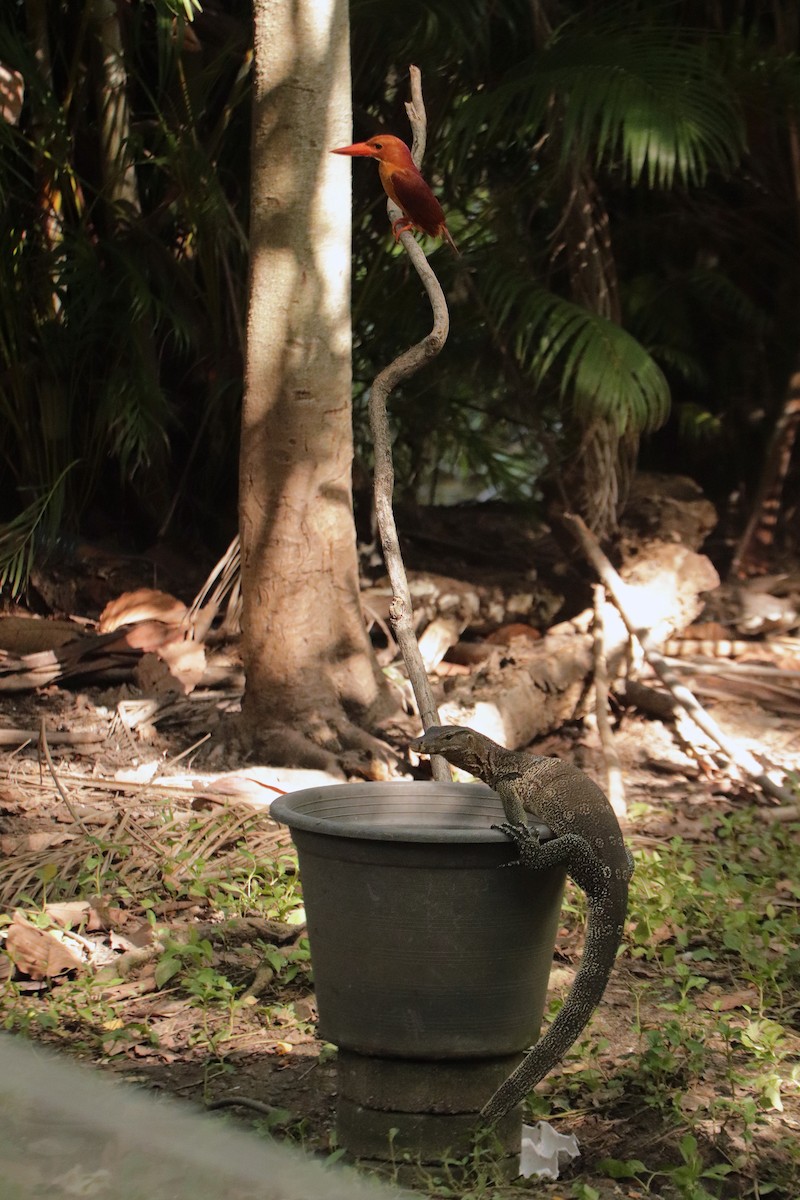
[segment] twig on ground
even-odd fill
[[[424,728],[439,723],[438,711],[417,642],[413,622],[413,607],[392,507],[394,472],[387,407],[388,396],[398,384],[412,375],[441,351],[449,333],[449,315],[443,291],[423,252],[410,231],[400,234],[400,239],[427,292],[433,313],[433,325],[430,333],[418,343],[402,353],[377,375],[370,390],[369,413],[375,457],[374,478],[374,494],[377,522],[386,566],[393,592],[389,617],[408,674]],[[413,155],[416,165],[420,166],[426,139],[426,119],[419,69],[411,65],[411,101],[406,107],[413,133]],[[433,778],[443,781],[451,780],[450,768],[441,756],[431,758]],[[403,215],[390,199],[388,206],[389,219],[394,222]]]
[[[573,533],[587,558],[611,596],[631,636],[638,640],[647,660],[679,706],[683,708],[695,723],[742,773],[765,792],[785,803],[792,803],[796,798],[767,775],[761,765],[751,753],[727,736],[687,687],[681,683],[664,658],[650,642],[650,630],[636,625],[626,602],[628,587],[603,552],[597,540],[578,514],[564,513],[563,521]]]
[[[226,1096],[206,1103],[207,1112],[227,1107],[243,1107],[251,1110],[272,1118],[275,1114],[284,1114],[286,1111],[264,1103],[253,1098],[242,1096]],[[279,1123],[284,1124],[293,1118],[286,1117]]]
[[[99,746],[105,741],[106,733],[95,730],[54,731],[48,734],[47,741],[52,745],[68,745],[79,746],[92,745]],[[7,728],[2,728],[0,732],[0,746],[16,746],[38,740],[41,732],[34,730]]]
[[[47,736],[45,719],[43,716],[40,723],[39,738],[38,742],[40,755],[44,757],[47,766],[60,796],[68,810],[72,819],[79,827],[87,838],[94,840],[92,835],[77,812],[68,793],[62,784],[57,774],[49,748]]]
[[[186,749],[166,761],[165,766],[173,766],[183,759],[191,754],[212,737],[211,732],[207,732]],[[277,792],[281,789],[275,789]]]
[[[103,985],[108,984],[117,979],[124,980],[134,971],[157,959],[164,953],[165,947],[161,940],[157,939],[144,947],[136,947],[119,955],[111,962],[105,965],[97,971],[93,979],[93,985]]]

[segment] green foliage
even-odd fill
[[[26,584],[35,560],[38,542],[42,536],[42,528],[46,528],[45,541],[53,541],[63,518],[64,502],[63,495],[66,476],[75,464],[66,466],[49,489],[38,496],[11,520],[0,528],[0,591],[7,587],[12,597],[19,596]]]
[[[213,897],[216,912],[237,917],[240,913],[297,924],[304,919],[295,861],[291,854],[258,862],[242,843],[234,865],[226,870],[212,861],[184,856],[177,872],[177,858],[166,865],[163,879],[171,884],[151,891],[147,881],[137,888],[127,867],[130,847],[92,838],[93,845],[73,879],[65,879],[54,863],[43,863],[38,873],[43,892],[36,900],[21,898],[18,905],[33,924],[49,930],[53,923],[44,906],[60,896],[102,896],[107,904],[144,910],[162,948],[153,971],[157,987],[182,993],[200,1014],[195,1040],[218,1059],[222,1057],[242,1003],[239,997],[242,984],[227,977],[210,942],[190,928],[186,937],[172,936],[161,920],[165,892],[173,899]],[[90,975],[73,980],[60,979],[57,985],[33,997],[12,983],[0,984],[0,1029],[65,1041],[106,1057],[127,1053],[135,1043],[156,1044],[149,1026],[125,1015],[126,998],[109,1000],[103,996],[109,980],[99,987]],[[262,960],[271,966],[280,1002],[264,1012],[264,1020],[275,1025],[306,1026],[284,998],[286,989],[310,988],[310,953],[306,937],[281,948],[259,943]],[[173,829],[171,813],[164,811],[164,824]],[[10,924],[10,917],[0,913],[0,926]],[[123,883],[118,873],[122,867],[129,882]],[[182,841],[187,830],[182,822],[179,836]]]
[[[156,983],[160,988],[187,966],[203,967],[212,959],[212,946],[207,940],[191,937],[187,942],[179,942],[169,938],[165,939],[165,949],[159,959],[155,972]]]
[[[632,951],[635,956],[663,961],[669,967],[681,966],[676,975],[682,987],[690,967],[722,956],[740,978],[756,986],[761,1006],[782,1006],[786,993],[796,987],[800,976],[800,921],[793,898],[799,891],[792,883],[795,830],[775,827],[767,843],[751,821],[735,814],[717,818],[714,840],[706,846],[698,869],[696,849],[676,836],[661,849],[641,855],[634,878],[632,909]],[[660,940],[666,912],[675,931],[674,939]],[[780,901],[775,891],[775,879],[785,881],[786,903]]]
[[[712,169],[733,170],[744,148],[744,127],[738,105],[707,44],[697,42],[690,31],[683,31],[672,22],[646,22],[631,27],[631,6],[620,4],[610,17],[592,13],[565,24],[539,53],[511,68],[495,90],[477,95],[459,109],[459,121],[473,131],[479,127],[486,142],[493,143],[503,138],[510,127],[541,128],[548,126],[554,97],[558,98],[560,157],[563,168],[575,157],[617,165],[620,160],[632,183],[646,182],[651,187],[670,187],[676,182],[702,184]]]
[[[262,953],[264,962],[268,963],[275,973],[276,980],[284,986],[294,981],[301,973],[308,978],[310,974],[311,958],[308,939],[303,937],[298,944],[278,948],[262,943],[258,943]]]
[[[573,1200],[600,1200],[600,1192],[596,1189],[583,1181],[577,1181],[572,1186],[570,1193]]]
[[[245,195],[228,165],[247,133],[246,80],[230,69],[244,48],[222,43],[193,0],[121,9],[130,124],[114,167],[107,158],[93,96],[104,87],[96,29],[85,0],[63,0],[48,7],[44,36],[53,61],[49,73],[18,8],[0,31],[0,61],[24,75],[27,101],[18,127],[0,121],[0,286],[7,301],[0,307],[0,456],[7,467],[0,503],[0,580],[19,592],[32,565],[62,534],[76,531],[87,509],[133,502],[150,536],[172,518],[179,498],[174,493],[182,469],[186,485],[199,471],[205,497],[222,449],[235,450],[241,351],[246,240],[241,226]],[[184,62],[173,13],[197,15],[196,28],[204,39],[203,65]],[[217,508],[183,491],[183,520]],[[123,167],[135,173],[133,199],[116,195],[115,181]]]
[[[762,349],[777,334],[789,350],[790,334],[768,326],[774,300],[752,285],[759,270],[742,261],[742,242],[759,254],[794,254],[796,224],[767,219],[742,173],[749,105],[775,103],[771,72],[780,70],[761,30],[743,32],[732,16],[725,31],[685,23],[679,6],[664,2],[558,7],[564,19],[552,29],[517,2],[486,12],[445,2],[424,21],[412,7],[376,28],[376,0],[363,0],[354,6],[355,92],[365,134],[383,126],[404,135],[404,74],[407,55],[422,66],[430,123],[425,171],[438,186],[471,279],[467,289],[445,254],[435,254],[451,304],[451,338],[432,381],[419,377],[413,384],[427,417],[427,440],[414,437],[414,397],[397,394],[399,484],[430,478],[441,461],[452,463],[477,493],[485,480],[474,467],[482,443],[486,462],[497,453],[498,418],[507,420],[504,456],[522,469],[503,472],[493,484],[501,495],[518,497],[518,481],[525,477],[528,495],[536,495],[548,470],[559,470],[581,430],[600,419],[624,436],[655,430],[664,422],[673,392],[681,435],[694,441],[692,465],[713,459],[713,470],[732,479],[753,463],[733,447],[740,417],[731,400],[749,386],[763,399],[763,374],[772,370],[779,389],[786,375]],[[383,205],[373,175],[357,169],[354,312],[357,324],[356,376],[365,385],[392,354],[421,335],[419,305],[398,253],[387,255]],[[598,220],[607,212],[610,258],[605,268],[608,287],[618,289],[619,315],[611,319],[573,292],[575,233],[568,230],[569,206],[577,177],[587,180]],[[459,414],[466,405],[473,416],[469,459],[457,452],[468,432]],[[393,48],[392,70],[373,51],[382,38]]]
[[[669,389],[663,373],[641,344],[616,323],[546,290],[527,274],[513,271],[497,257],[486,262],[482,276],[486,299],[501,329],[509,331],[520,367],[530,373],[534,385],[541,386],[553,373],[562,401],[571,395],[574,410],[585,425],[598,418],[607,421],[621,435],[631,428],[642,431],[662,425],[669,407]]]
[[[798,298],[796,198],[787,182],[788,120],[800,97],[798,57],[784,51],[770,21],[730,9],[688,11],[670,0],[618,0],[604,5],[503,3],[353,0],[352,25],[356,137],[384,127],[406,136],[407,63],[420,64],[430,122],[426,171],[440,194],[464,258],[458,264],[436,249],[434,261],[451,301],[452,331],[444,355],[393,400],[399,487],[428,499],[448,474],[470,493],[537,499],[549,473],[561,472],[587,427],[600,420],[630,440],[660,428],[672,401],[676,416],[667,441],[649,436],[645,448],[655,466],[673,465],[676,440],[690,469],[726,493],[754,470],[752,408],[767,410],[783,392],[795,351]],[[21,6],[12,6],[0,31],[0,61],[25,76],[26,104],[19,126],[0,125],[0,402],[0,455],[6,467],[0,497],[0,579],[19,592],[33,560],[96,512],[125,511],[145,539],[173,524],[227,537],[233,522],[246,277],[251,13],[247,0],[227,5],[224,23],[191,0],[121,7],[130,125],[121,160],[134,169],[137,209],[118,201],[104,159],[96,101],[100,57],[87,0],[60,0],[46,8],[52,74],[44,74]],[[355,164],[356,441],[366,462],[370,449],[361,397],[379,368],[426,332],[427,312],[401,250],[393,250],[373,165]],[[599,259],[580,261],[579,217],[604,246],[601,276],[582,288]],[[576,181],[588,190],[591,213],[575,209]],[[186,53],[188,19],[201,51]]]
[[[187,21],[192,21],[197,13],[202,12],[202,5],[200,0],[160,0],[167,11],[176,15],[183,15]]]
[[[789,1095],[796,1104],[800,1083],[794,1013],[798,982],[800,931],[794,866],[798,828],[770,825],[769,836],[749,807],[730,813],[706,818],[709,836],[693,843],[676,836],[657,849],[637,852],[629,909],[627,953],[644,963],[631,1004],[638,1041],[630,1057],[609,1070],[598,1067],[604,1046],[590,1030],[569,1054],[570,1069],[552,1079],[552,1092],[537,1094],[529,1100],[536,1117],[552,1120],[588,1109],[646,1126],[648,1112],[659,1135],[652,1147],[645,1131],[624,1157],[606,1159],[591,1167],[615,1180],[634,1179],[644,1195],[668,1194],[687,1200],[715,1200],[734,1195],[795,1195],[800,1182],[797,1153],[782,1143],[772,1159],[761,1154],[772,1113],[780,1113]],[[581,1179],[574,1194],[590,1184]]]

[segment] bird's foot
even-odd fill
[[[406,218],[402,217],[392,223],[392,230],[395,242],[398,242],[401,234],[405,232],[413,229],[413,223]]]

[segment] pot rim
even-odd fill
[[[273,800],[269,811],[272,818],[291,829],[342,838],[381,841],[471,843],[509,843],[505,835],[490,826],[505,820],[501,800],[495,791],[483,783],[445,783],[434,781],[397,780],[323,785],[288,793]],[[426,824],[386,820],[383,813],[370,814],[367,807],[371,797],[385,799],[389,788],[399,794],[425,794],[442,799],[440,822],[431,820],[431,808],[425,811]],[[333,816],[319,814],[319,802],[345,800],[350,793],[356,805]],[[532,821],[529,826],[539,830],[543,841],[553,836],[548,827]],[[473,803],[470,811],[463,802],[459,807],[458,800]],[[365,802],[360,810],[358,802]]]

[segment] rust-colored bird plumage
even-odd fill
[[[403,211],[403,217],[393,223],[393,231],[396,241],[402,232],[415,226],[432,237],[439,237],[446,241],[455,253],[459,252],[447,228],[445,215],[438,200],[414,163],[409,147],[399,138],[388,134],[374,137],[364,142],[333,150],[336,154],[371,157],[378,161],[380,179],[386,194]]]

